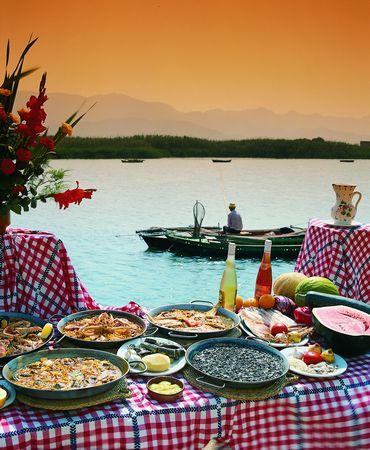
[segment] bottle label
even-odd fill
[[[219,290],[219,296],[218,301],[222,308],[225,306],[225,292],[221,290]]]

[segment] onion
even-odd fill
[[[278,295],[274,295],[275,301],[275,303],[274,308],[279,311],[283,314],[291,317],[293,316],[293,312],[296,307],[296,305],[293,300],[287,297]]]

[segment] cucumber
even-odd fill
[[[309,291],[307,294],[299,294],[299,301],[303,303],[304,306],[319,307],[342,305],[350,307],[364,312],[370,314],[370,304],[365,303],[359,300],[349,298],[331,294],[327,294],[313,291]]]

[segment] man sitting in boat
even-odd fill
[[[229,206],[230,213],[228,215],[228,222],[227,226],[224,226],[223,229],[224,233],[236,234],[240,234],[240,233],[243,228],[242,218],[241,217],[239,213],[237,212],[235,203],[230,203]]]

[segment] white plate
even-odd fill
[[[170,364],[170,368],[165,371],[159,372],[154,372],[148,371],[141,373],[136,375],[145,376],[151,376],[149,377],[158,376],[165,376],[170,375],[179,371],[183,368],[186,364],[185,354],[177,360]],[[145,341],[145,337],[143,338],[137,338],[129,341],[123,344],[118,350],[117,355],[125,359],[127,358],[125,356],[128,348],[131,344],[136,346]],[[153,337],[159,342],[165,344],[177,345],[180,350],[184,347],[171,340],[157,337]],[[135,372],[133,371],[129,373],[135,374]]]
[[[8,406],[12,403],[13,403],[16,397],[16,393],[15,390],[12,385],[5,380],[0,380],[0,387],[1,387],[7,391],[8,395],[7,399],[6,399],[5,403],[0,409],[2,409]]]
[[[318,374],[307,372],[294,368],[290,368],[289,370],[297,374],[302,375],[313,378],[331,378],[336,377],[342,374],[346,371],[347,367],[347,362],[340,356],[334,353],[335,361],[331,364],[338,367],[337,371],[327,374]],[[296,350],[303,354],[308,351],[308,346],[304,347],[301,347],[297,349],[290,348],[286,348],[281,351],[281,353],[288,358],[294,356],[294,353]]]
[[[328,220],[323,220],[324,223],[331,226],[343,228],[357,227],[363,225],[362,223],[356,221],[352,221],[351,224],[341,225],[336,225],[335,226],[333,219]]]
[[[291,343],[287,344],[281,343],[276,343],[268,341],[263,339],[251,332],[247,326],[242,319],[240,325],[243,330],[248,336],[255,337],[264,341],[269,345],[275,348],[281,348],[294,347],[303,346],[307,344],[309,339],[306,337],[301,341],[298,343]]]

